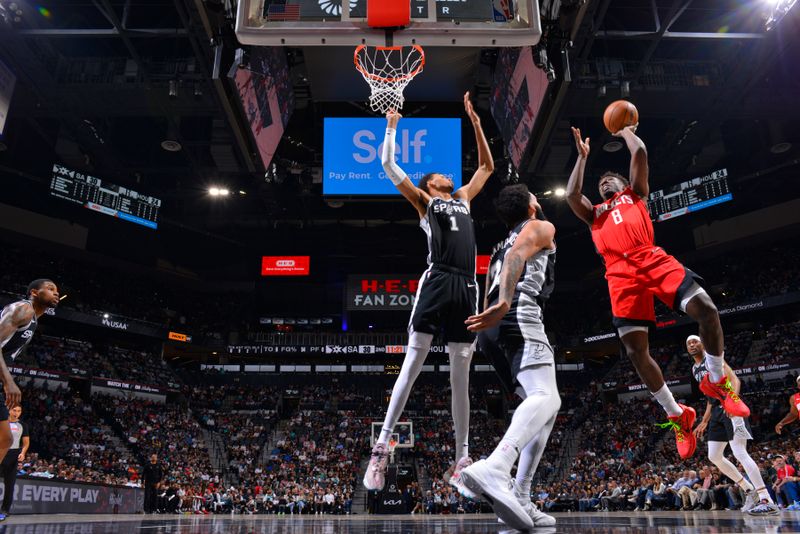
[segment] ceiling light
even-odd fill
[[[774,154],[781,154],[786,152],[790,150],[792,146],[792,144],[788,142],[781,142],[774,145],[770,148],[770,152]]]
[[[245,191],[241,190],[239,192],[240,195],[246,195],[247,193]]]
[[[603,146],[603,150],[610,153],[616,152],[622,149],[624,144],[617,140],[613,140],[608,142]]]
[[[556,189],[554,193],[556,197],[563,197],[565,194],[566,193],[564,188],[560,187]]]
[[[798,0],[766,0],[769,7],[767,9],[767,19],[765,25],[766,31],[770,31],[785,17]]]
[[[547,190],[541,195],[544,196],[549,196],[553,194],[552,190]]]
[[[108,313],[104,313],[103,316],[104,319],[108,319],[109,318],[109,314]]]
[[[228,189],[224,188],[220,188],[218,191],[220,196],[228,196],[230,192],[229,191]]]
[[[163,150],[170,152],[178,152],[182,149],[182,145],[177,141],[169,139],[161,141],[161,146]]]
[[[215,187],[211,187],[208,191],[208,193],[212,196],[219,196],[220,194],[220,192],[219,188]]]

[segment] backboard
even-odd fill
[[[395,431],[391,436],[397,440],[397,444],[395,448],[405,448],[410,449],[414,447],[414,440],[413,423],[409,421],[400,421],[395,426]],[[380,422],[372,422],[371,427],[371,433],[370,446],[372,447],[379,438],[382,428],[382,421]]]
[[[537,0],[411,0],[411,21],[408,27],[391,32],[370,28],[366,21],[366,0],[239,0],[236,27],[237,37],[242,44],[261,46],[353,46],[361,44],[373,46],[409,46],[417,44],[427,47],[502,47],[536,45],[542,34]]]

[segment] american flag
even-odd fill
[[[281,21],[300,20],[300,5],[298,4],[280,3],[282,4],[270,4],[268,7],[267,16],[267,20],[276,21]]]

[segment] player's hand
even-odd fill
[[[580,129],[572,127],[572,131],[580,158],[584,160],[588,158],[590,151],[590,138],[588,137],[583,140]]]
[[[779,435],[781,435],[783,426],[785,426],[781,423],[777,423],[775,427],[775,432]]]
[[[464,95],[463,99],[464,101],[465,110],[471,121],[474,126],[480,126],[480,118],[475,111],[470,99],[470,94],[468,90]]]
[[[637,123],[633,125],[630,125],[617,132],[613,134],[612,135],[616,137],[624,137],[627,132],[630,132],[630,134],[635,134],[635,133],[638,128],[639,123]]]
[[[498,303],[488,308],[481,313],[480,314],[469,317],[465,322],[469,331],[474,332],[490,328],[498,324],[508,311],[509,307],[508,303],[502,302],[504,303]]]
[[[693,435],[697,438],[701,438],[704,434],[707,428],[707,423],[701,422],[701,423],[697,425],[693,431]]]
[[[389,110],[386,115],[387,123],[387,128],[396,128],[399,121],[402,117],[400,113],[394,110]]]
[[[18,462],[23,463],[25,459],[25,455],[24,453],[20,453],[18,457]]]
[[[5,380],[3,385],[6,399],[6,405],[9,410],[13,407],[17,405],[21,404],[21,391],[12,378],[10,376]]]

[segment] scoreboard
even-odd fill
[[[64,167],[56,163],[53,168],[50,192],[53,196],[82,205],[88,209],[151,228],[156,230],[161,200],[137,192]]]
[[[695,178],[665,189],[651,192],[648,199],[648,207],[652,218],[660,222],[729,201],[733,199],[727,180],[728,174],[727,169],[721,169],[706,176]]]

